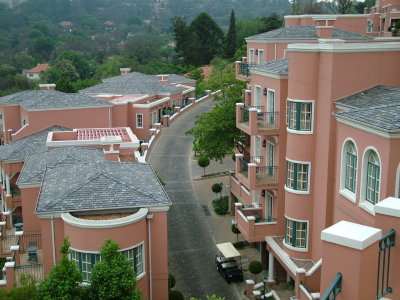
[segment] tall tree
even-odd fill
[[[65,238],[61,251],[62,257],[58,264],[53,267],[48,277],[43,280],[40,284],[38,289],[39,293],[39,299],[52,300],[54,299],[71,300],[79,299],[81,290],[78,284],[82,281],[82,276],[75,263],[75,262],[69,260],[67,256],[69,252],[69,248],[70,244],[67,238]]]
[[[264,24],[260,31],[260,33],[269,31],[277,29],[281,27],[282,27],[283,23],[282,17],[275,13],[273,13],[267,17],[265,17],[261,18]]]
[[[189,31],[186,17],[176,17],[172,20],[172,24],[171,28],[175,41],[175,50],[179,59],[181,60],[181,63],[188,65],[194,54],[192,53],[193,45],[192,43],[194,38],[193,33]]]
[[[56,63],[60,61],[65,60],[71,62],[74,66],[79,75],[80,80],[81,79],[87,79],[92,77],[94,73],[94,68],[87,59],[84,55],[71,50],[62,53],[57,57],[56,62]]]
[[[97,262],[92,270],[91,283],[89,290],[90,297],[91,299],[108,300],[120,299],[125,300],[137,300],[141,299],[140,293],[136,289],[136,276],[132,267],[132,263],[127,260],[121,252],[118,244],[110,239],[107,239],[101,248],[100,252],[101,256],[101,261]]]
[[[228,32],[225,41],[225,53],[224,53],[226,58],[231,58],[235,55],[236,49],[236,32],[235,15],[234,10],[232,10],[230,18],[230,22]]]
[[[335,0],[336,4],[338,8],[338,12],[341,14],[347,14],[351,7],[352,9],[353,4],[352,0]]]
[[[194,46],[197,51],[197,55],[193,59],[194,65],[200,66],[209,64],[212,59],[219,54],[220,54],[223,41],[223,33],[219,26],[215,22],[207,13],[203,12],[198,15],[192,22],[189,27],[190,31],[195,35],[195,42]]]

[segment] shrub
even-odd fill
[[[241,249],[242,249],[248,245],[249,244],[245,241],[239,241],[241,242],[237,242],[233,243],[233,245],[235,248],[240,250]]]
[[[176,290],[171,290],[169,293],[169,300],[185,300],[184,296],[180,291]]]
[[[176,282],[176,280],[173,274],[169,273],[168,279],[168,283],[169,289],[170,290],[175,286]]]
[[[237,243],[238,241],[238,236],[241,232],[240,231],[237,227],[236,224],[232,224],[231,226],[231,230],[233,233],[237,235]]]
[[[227,196],[216,199],[212,201],[212,205],[214,210],[217,215],[224,215],[229,213],[229,208],[228,206],[229,198],[230,197]]]

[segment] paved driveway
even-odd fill
[[[207,295],[215,294],[219,296],[224,296],[226,300],[239,299],[233,285],[228,285],[216,270],[214,263],[214,259],[216,252],[215,242],[207,224],[204,212],[193,191],[191,163],[192,159],[192,145],[193,137],[184,135],[186,131],[192,127],[196,115],[210,110],[215,103],[211,101],[207,101],[185,113],[163,132],[150,154],[148,160],[166,183],[165,188],[173,204],[169,212],[168,218],[169,272],[175,275],[177,283],[175,288],[183,293],[187,299],[191,297],[203,298]]]

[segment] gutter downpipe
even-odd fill
[[[152,300],[153,300],[152,294],[153,296],[152,287],[152,249],[151,230],[151,221],[153,218],[153,214],[149,214],[145,217],[148,221],[148,231],[149,255],[149,299]]]
[[[52,212],[51,217],[51,223],[52,239],[53,256],[53,265],[56,265],[56,260],[55,243],[54,226],[54,215]]]

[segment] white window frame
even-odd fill
[[[274,167],[275,159],[275,144],[269,141],[267,141],[266,154],[266,166],[272,167],[273,165]],[[271,161],[270,153],[271,147],[272,149],[272,159]],[[272,160],[272,165],[270,165],[270,163]]]
[[[143,267],[142,273],[138,274],[136,274],[136,280],[139,280],[143,278],[146,274],[146,250],[144,241],[141,242],[131,247],[122,249],[119,251],[123,252],[126,251],[131,250],[137,247],[142,246],[142,269]]]
[[[274,210],[273,212],[274,206],[274,198],[273,194],[267,191],[265,191],[265,211],[264,215],[265,219],[268,219],[269,215],[269,213],[267,212],[271,211],[271,219],[272,219],[274,215]],[[271,202],[271,206],[270,208],[268,204],[269,200]]]
[[[291,188],[286,185],[286,179],[285,182],[284,189],[289,192],[293,193],[294,194],[310,194],[311,180],[311,169],[312,165],[311,162],[305,161],[299,161],[290,159],[286,157],[286,161],[289,162],[293,163],[300,164],[308,165],[308,179],[307,189],[305,190],[296,190]],[[287,169],[287,166],[284,167]]]
[[[262,49],[258,49],[258,64],[262,64],[264,59],[264,50]],[[261,52],[262,54],[262,55],[260,54]]]
[[[141,113],[137,113],[136,116],[136,128],[142,129],[143,127],[143,114]],[[141,117],[141,126],[139,126],[140,120],[139,122],[139,117]]]
[[[254,48],[250,48],[249,51],[249,59],[248,63],[250,64],[254,64],[255,52]]]
[[[301,220],[293,218],[287,217],[287,215],[285,215],[285,237],[283,240],[283,244],[285,247],[294,251],[301,252],[308,252],[310,228],[309,224],[309,220]],[[307,225],[306,243],[306,247],[295,247],[286,243],[286,219],[297,222],[306,223]]]
[[[356,143],[352,138],[348,137],[344,141],[342,145],[341,159],[340,180],[339,194],[340,194],[347,199],[354,203],[356,202],[356,198],[358,186],[358,182],[359,162],[360,162],[359,155],[359,151]],[[347,146],[351,141],[354,145],[356,150],[357,156],[357,168],[355,182],[355,191],[353,192],[345,187],[346,171],[346,164]]]
[[[370,151],[374,151],[376,153],[379,160],[380,169],[379,172],[379,201],[377,202],[381,201],[382,171],[383,167],[382,164],[382,160],[378,150],[374,147],[373,146],[369,146],[364,150],[362,158],[361,178],[360,193],[360,197],[359,206],[370,214],[375,215],[374,208],[374,204],[373,204],[366,200],[366,192],[367,178],[368,158]]]
[[[276,91],[273,89],[268,88],[267,91],[267,99],[266,112],[275,112],[276,104]],[[273,94],[273,106],[272,111],[270,111],[270,94]]]
[[[373,22],[370,20],[368,20],[367,23],[367,28],[366,32],[369,33],[373,32]]]
[[[262,106],[262,87],[258,85],[255,85],[254,90],[254,100],[253,102],[254,106]],[[257,100],[259,100],[259,104],[258,102]]]
[[[253,206],[258,207],[259,207],[260,203],[260,201],[261,191],[259,190],[252,190],[252,202]]]
[[[289,118],[288,123],[286,128],[288,132],[296,134],[313,134],[314,128],[315,118],[314,114],[315,108],[315,101],[313,100],[305,100],[293,99],[287,98],[287,110],[289,114]],[[290,116],[289,102],[306,103],[311,103],[311,123],[310,130],[297,130],[289,128]]]
[[[261,156],[261,137],[257,135],[255,136],[254,137],[254,144],[253,155],[256,156]],[[258,158],[254,157],[254,161],[258,163],[260,163],[260,158]]]

